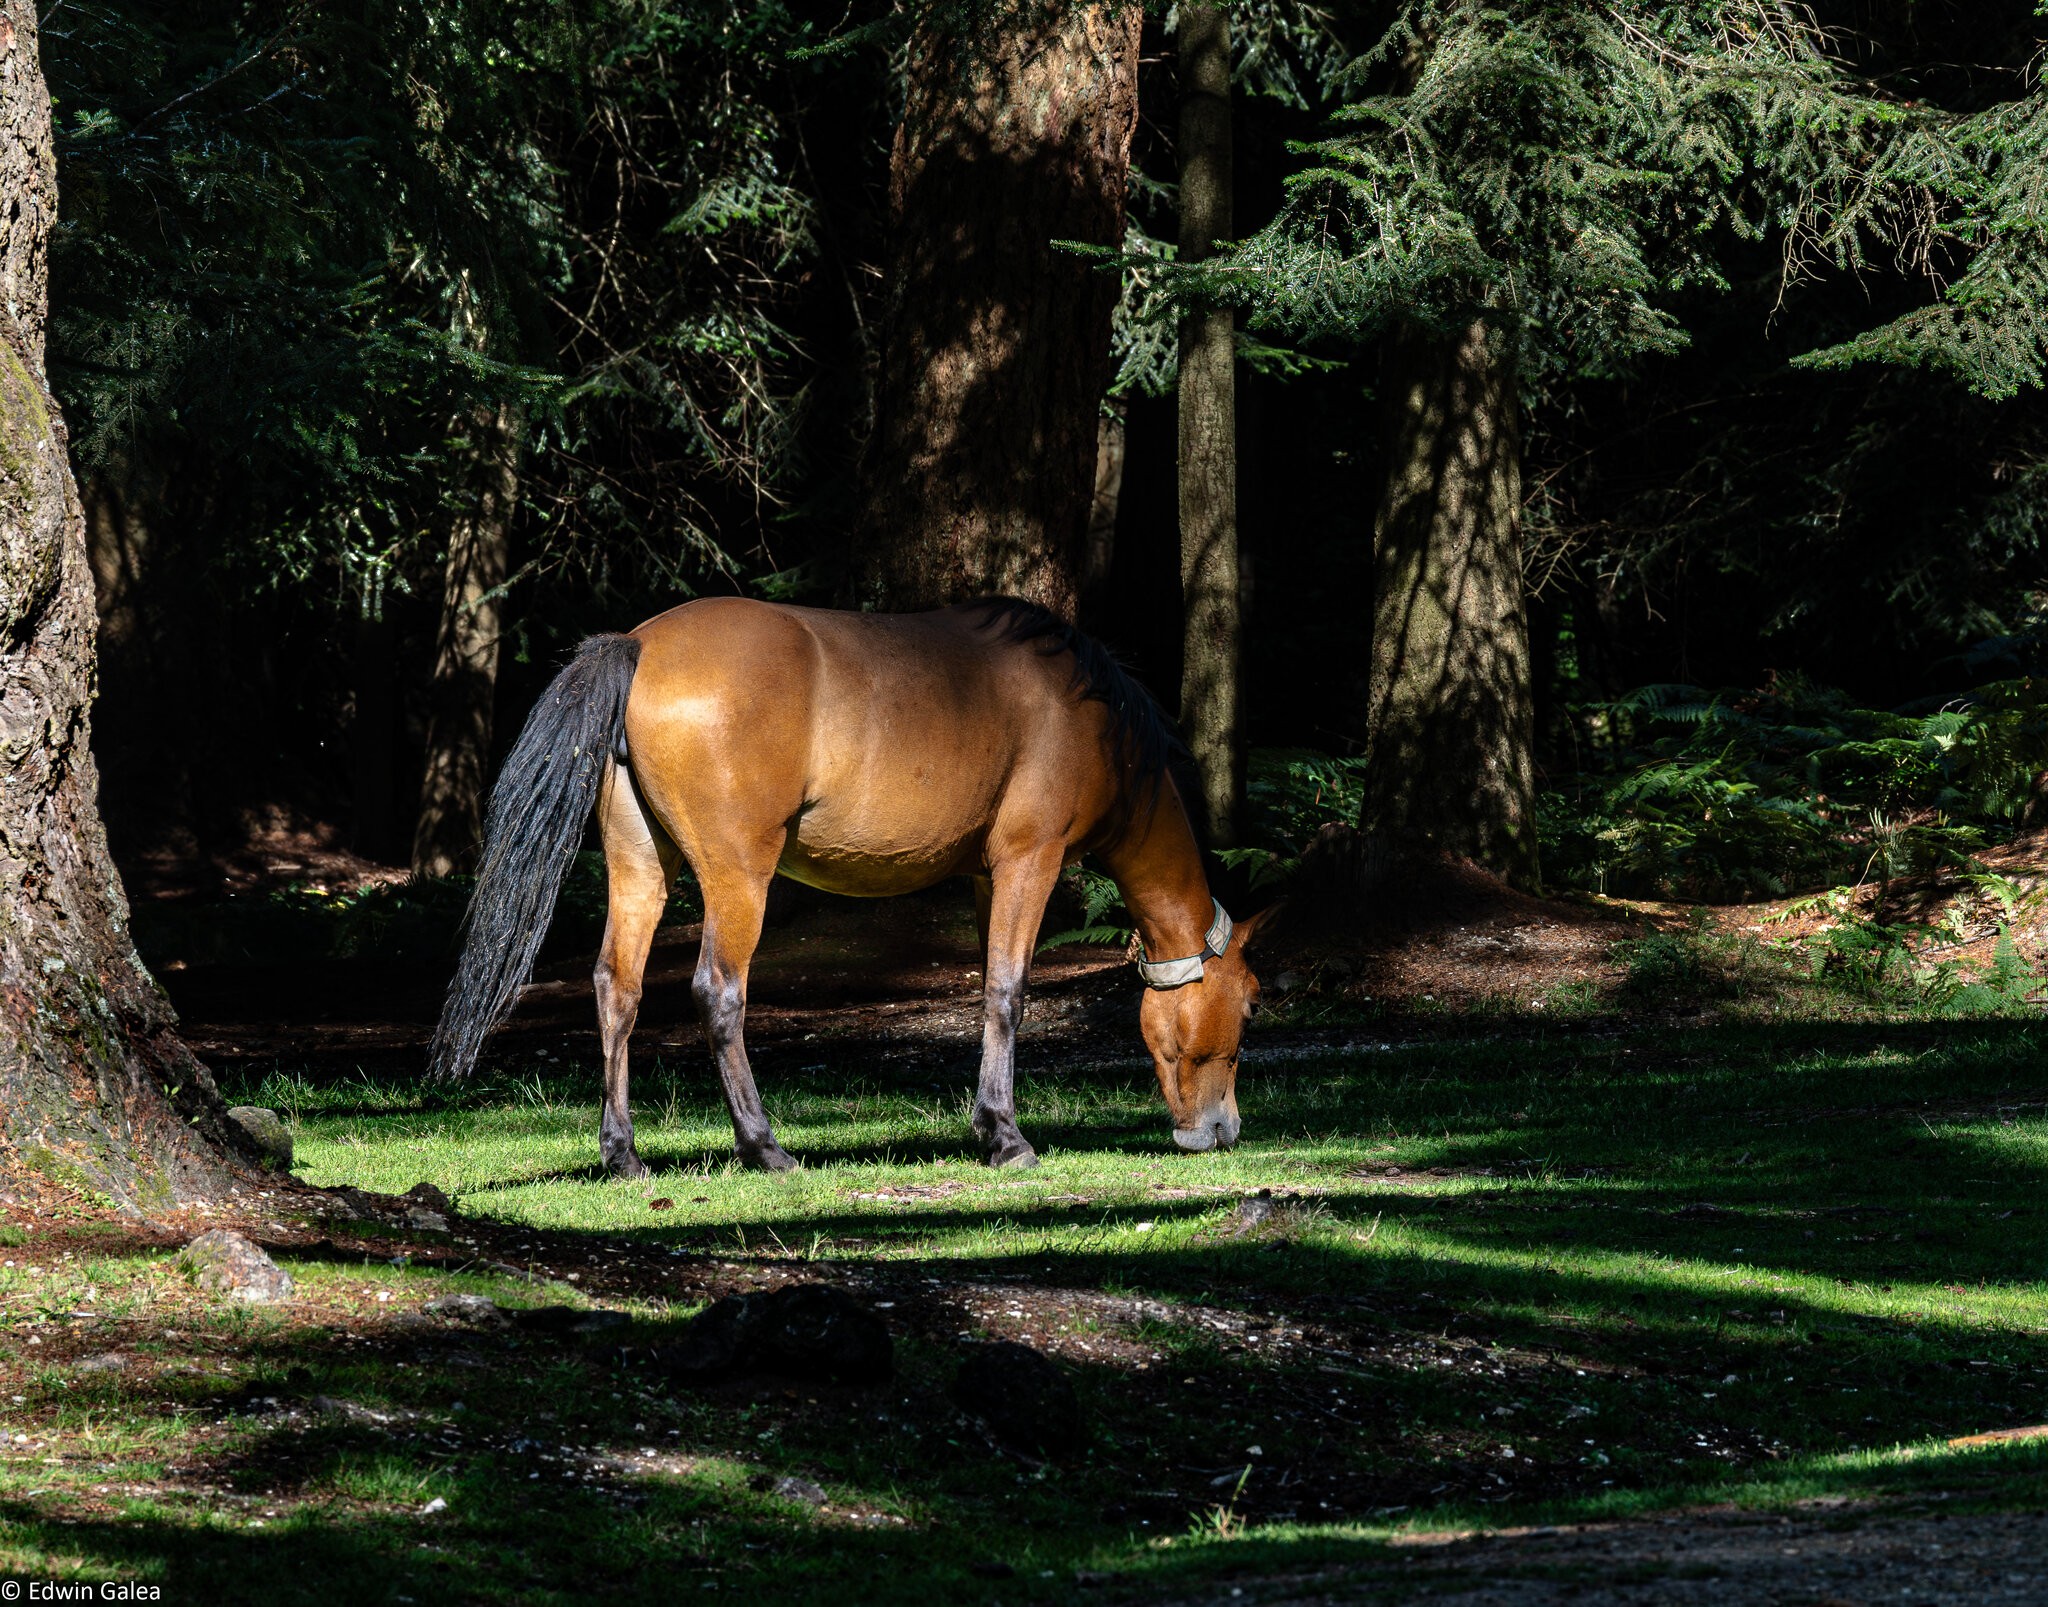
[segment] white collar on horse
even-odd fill
[[[1212,896],[1214,920],[1205,938],[1202,950],[1197,954],[1175,959],[1154,961],[1144,957],[1142,939],[1139,943],[1138,971],[1147,988],[1170,989],[1202,980],[1206,960],[1221,957],[1228,947],[1233,928],[1230,917]]]

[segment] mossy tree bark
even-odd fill
[[[420,803],[410,861],[415,874],[445,877],[470,867],[481,836],[483,801],[492,730],[502,622],[502,590],[509,570],[510,530],[518,494],[523,416],[515,405],[503,404],[480,409],[471,421],[471,482],[452,520],[434,670],[429,691],[430,711]]]
[[[95,674],[94,590],[81,505],[68,460],[64,426],[43,372],[47,235],[55,216],[56,190],[49,101],[39,65],[36,11],[29,0],[0,0],[0,191],[10,202],[0,217],[0,1138],[9,1159],[141,1208],[222,1192],[243,1163],[210,1076],[177,1036],[172,1008],[135,956],[128,930],[128,908],[99,820],[89,717]]]
[[[1450,337],[1408,328],[1389,338],[1382,372],[1392,466],[1375,524],[1373,633],[1368,698],[1368,768],[1360,824],[1368,883],[1417,852],[1450,852],[1468,857],[1523,885],[1535,885],[1538,871],[1534,818],[1532,687],[1521,556],[1518,399],[1510,338],[1481,321]]]
[[[891,160],[890,298],[877,383],[875,424],[864,467],[861,601],[893,610],[935,606],[989,593],[1018,594],[1072,619],[1083,572],[1116,283],[1083,259],[1054,248],[1059,240],[1121,245],[1130,138],[1136,121],[1139,6],[1009,0],[967,33],[933,19],[920,26],[908,54],[905,109]]]
[[[1201,781],[1200,810],[1209,842],[1218,848],[1236,845],[1244,783],[1240,722],[1241,583],[1236,512],[1236,425],[1233,315],[1223,307],[1192,311],[1181,328],[1178,375],[1178,506],[1184,620],[1181,728]],[[1204,260],[1232,231],[1232,153],[1229,14],[1219,6],[1182,4],[1178,18],[1180,255],[1185,262]]]

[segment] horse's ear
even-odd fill
[[[1286,900],[1282,899],[1261,909],[1235,923],[1236,932],[1244,949],[1248,951],[1258,940],[1261,933],[1279,914],[1286,907]]]

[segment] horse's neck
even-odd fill
[[[1098,856],[1118,886],[1148,956],[1163,961],[1199,953],[1213,919],[1211,896],[1200,852],[1180,798],[1170,779],[1161,778],[1148,812],[1140,812],[1115,846]]]

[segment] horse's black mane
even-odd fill
[[[1158,782],[1181,749],[1174,727],[1154,698],[1101,643],[1042,606],[1014,597],[987,597],[965,606],[983,611],[984,625],[1002,621],[1002,639],[1022,644],[1032,644],[1046,657],[1068,652],[1073,658],[1072,687],[1085,698],[1103,702],[1109,710],[1122,755],[1131,768],[1126,783],[1134,787]]]

